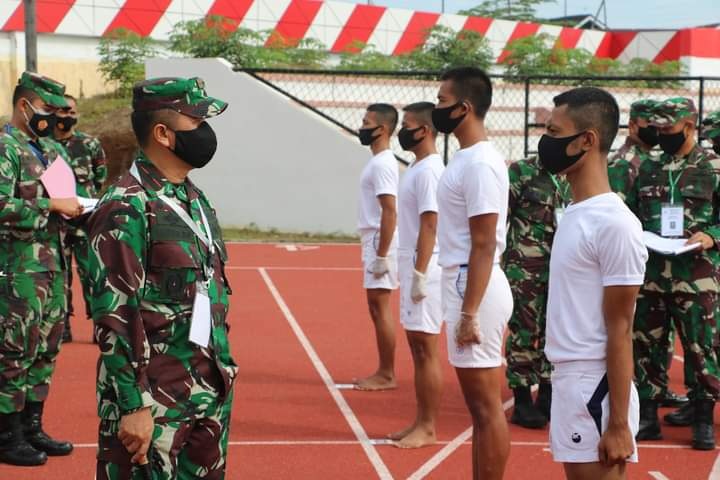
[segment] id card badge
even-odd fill
[[[661,206],[661,236],[666,237],[682,237],[684,232],[684,210],[682,205],[666,203]]]
[[[559,207],[555,209],[554,214],[555,223],[556,227],[559,226],[561,219],[562,221],[563,215],[564,215],[565,207]]]
[[[211,305],[209,295],[206,287],[202,282],[198,282],[193,306],[189,338],[190,341],[201,347],[208,347],[210,338],[211,328]]]

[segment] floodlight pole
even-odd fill
[[[37,72],[37,39],[36,16],[36,4],[35,0],[24,0],[25,32],[25,40],[26,62],[25,70],[33,72]]]

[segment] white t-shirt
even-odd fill
[[[372,157],[363,170],[360,180],[360,196],[357,228],[361,231],[376,230],[380,229],[381,215],[381,207],[377,197],[381,195],[391,195],[397,198],[398,192],[399,171],[398,164],[391,150],[387,149]]]
[[[606,360],[607,332],[602,306],[605,286],[643,285],[648,253],[643,241],[641,223],[614,192],[592,197],[579,203],[568,206],[556,232],[551,252],[545,352],[548,359],[554,363],[583,360]]]
[[[496,239],[497,243],[494,261],[499,262],[506,245],[506,222],[508,203],[509,182],[507,166],[503,157],[490,141],[482,141],[470,147],[457,151],[448,165],[439,182],[437,195],[439,210],[438,222],[439,264],[445,268],[468,264],[471,247],[471,239],[468,219],[475,216],[494,213],[498,215],[496,230]]]
[[[431,154],[419,162],[415,162],[407,168],[400,182],[398,204],[399,250],[404,251],[415,251],[420,227],[420,215],[426,212],[437,212],[437,184],[445,168],[441,157],[437,154]],[[439,248],[436,239],[435,252]]]

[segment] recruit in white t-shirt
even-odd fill
[[[377,197],[381,195],[391,195],[397,198],[398,192],[399,170],[397,160],[390,149],[383,151],[372,157],[363,170],[360,179],[360,193],[357,228],[361,231],[379,230],[381,221],[381,207]]]
[[[426,212],[437,212],[437,189],[438,181],[444,170],[442,158],[437,154],[432,154],[421,160],[410,165],[406,170],[400,182],[398,204],[399,249],[403,251],[415,251],[420,228],[420,215]],[[435,251],[439,248],[436,240]]]
[[[551,252],[545,352],[548,360],[554,363],[585,360],[605,360],[607,349],[607,331],[602,305],[605,286],[643,285],[648,253],[643,241],[641,223],[614,192],[592,197],[567,208],[556,232]]]
[[[483,141],[456,152],[439,181],[438,190],[438,205],[439,209],[438,222],[439,264],[445,268],[468,264],[471,247],[471,238],[468,219],[475,216],[486,214],[498,214],[496,229],[496,249],[494,261],[499,262],[506,245],[506,222],[508,203],[509,181],[507,167],[503,157],[490,141]]]

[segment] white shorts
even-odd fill
[[[371,270],[377,255],[377,251],[380,233],[376,230],[372,230],[361,233],[362,256],[363,268],[363,285],[365,289],[383,289],[394,290],[398,288],[397,242],[397,234],[394,235],[388,253],[388,258],[390,265],[390,271],[379,278],[375,278]]]
[[[607,428],[609,417],[609,404],[608,385],[605,361],[577,361],[554,364],[552,375],[552,395],[550,433],[551,450],[555,461],[565,463],[593,463],[599,461],[598,446],[602,434]],[[634,463],[638,462],[637,446],[634,439],[639,429],[639,400],[635,385],[631,384],[628,418],[635,448],[634,454],[628,461]]]
[[[400,278],[400,320],[405,330],[422,332],[430,334],[440,334],[442,327],[441,289],[441,270],[437,262],[437,254],[432,254],[426,273],[427,296],[420,303],[414,303],[411,297],[412,283],[415,261],[415,252],[405,252],[401,251],[398,255],[398,259]]]
[[[443,268],[442,281],[442,293],[443,317],[447,323],[447,337],[449,361],[454,367],[463,368],[492,368],[501,366],[503,358],[502,350],[505,329],[513,309],[513,300],[511,290],[505,274],[499,265],[494,265],[486,291],[476,314],[476,321],[479,325],[481,344],[460,346],[456,344],[455,333],[460,317],[467,279],[467,266]]]

